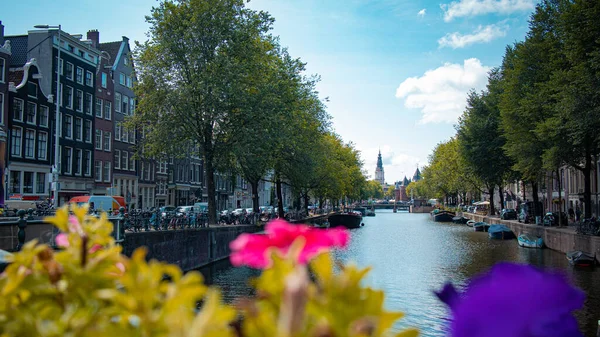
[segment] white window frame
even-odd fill
[[[111,147],[112,136],[110,131],[104,131],[103,150],[107,152],[111,152],[111,151],[112,145]],[[106,146],[108,143],[108,149],[107,146]],[[105,141],[108,140],[108,142]]]
[[[128,115],[129,113],[129,97],[125,95],[122,95],[122,102],[123,106],[121,110],[121,113]]]
[[[121,122],[117,121],[115,123],[115,128],[114,139],[117,141],[121,141]],[[117,168],[116,165],[115,168]]]
[[[48,139],[48,134],[49,133],[40,131],[38,132],[37,143],[37,159],[40,160],[46,160],[47,158],[48,145],[49,137]],[[45,143],[42,149],[40,141],[44,136],[45,138]],[[44,154],[41,157],[40,154]]]
[[[24,117],[25,119],[26,124],[32,125],[36,125],[37,123],[36,124],[37,118],[36,120],[37,114],[37,104],[33,102],[27,102],[27,109]],[[31,123],[29,120],[29,107],[32,106],[33,106],[33,120]]]
[[[37,97],[38,91],[38,86],[37,84],[30,81],[29,80],[27,84],[28,88],[27,86],[28,93],[27,91],[28,97],[35,98],[39,98]],[[29,92],[29,86],[32,85],[35,87],[34,95],[30,95]]]
[[[120,169],[121,155],[121,151],[119,150],[115,150],[114,153],[114,169]]]
[[[104,119],[109,120],[113,119],[112,118],[112,103],[109,101],[105,101],[104,104]],[[107,111],[108,113],[108,118],[107,115]]]
[[[123,156],[121,168],[123,170],[128,170],[129,164],[129,154],[127,151],[123,151],[122,154]]]
[[[129,141],[129,134],[122,126],[121,130],[122,132],[121,137],[121,141],[125,143],[128,143]]]
[[[134,157],[134,153],[131,153],[129,157],[130,162],[129,163],[129,170],[131,171],[135,171],[136,163]]]
[[[92,133],[93,129],[92,122],[93,121],[85,119],[84,122],[85,125],[89,124],[89,128],[88,129],[89,131],[86,135],[85,131],[86,129],[84,126],[84,135],[83,133],[84,142],[88,143],[92,143]]]
[[[48,127],[49,120],[50,108],[46,106],[42,105],[40,105],[40,121],[39,125],[42,127]],[[45,116],[44,118],[44,114],[41,113],[45,110],[46,112]]]
[[[85,76],[85,84],[90,87],[93,87],[93,73],[91,71],[87,71],[86,69]],[[88,74],[89,76],[89,82],[88,79]]]
[[[84,137],[83,132],[83,118],[79,117],[75,117],[73,126],[74,130],[73,138],[78,141],[83,141]],[[81,121],[79,125],[79,137],[78,139],[77,134],[75,134],[77,127],[77,123],[75,123],[79,120]]]
[[[111,182],[111,162],[109,161],[105,161],[104,163],[103,170],[103,174],[104,182]],[[107,167],[108,169],[108,177],[104,177],[104,169],[105,171]]]
[[[107,84],[108,78],[107,74],[103,72],[101,76],[101,84],[102,88],[107,88]]]
[[[95,160],[94,163],[94,180],[97,182],[101,182],[103,177],[102,178],[103,172],[103,162],[100,160]],[[98,174],[98,165],[99,164],[100,171],[99,173],[101,174]]]
[[[73,81],[74,81],[74,74],[75,68],[73,64],[69,62],[67,62],[67,65],[65,69],[66,75],[65,73],[66,79]],[[71,70],[70,75],[68,69],[69,64],[71,66]]]
[[[94,97],[93,95],[89,93],[85,93],[84,106],[84,112],[88,115],[93,115],[93,110],[95,106]],[[89,104],[86,105],[86,102],[88,102],[88,97],[89,99]]]
[[[85,73],[83,68],[77,66],[76,69],[76,82],[79,84],[83,85],[84,83],[84,79]],[[79,71],[81,71],[81,79],[78,78],[79,74]]]
[[[68,171],[63,172],[66,174],[72,174],[73,155],[73,148],[71,147],[65,147],[66,151],[65,156],[66,158],[66,153],[69,153],[70,151],[70,156],[68,157],[67,166]]]
[[[76,168],[75,175],[81,176],[83,173],[83,150],[78,148],[76,150],[75,148],[75,153],[79,153],[79,159],[77,164],[76,162]]]
[[[104,113],[104,103],[103,99],[96,97],[94,107],[94,116],[97,118],[102,118]],[[98,103],[100,103],[100,108],[98,111]],[[98,115],[98,112],[100,112],[100,115]]]
[[[134,115],[135,109],[135,101],[133,97],[130,97],[129,107],[130,111],[129,110],[129,115]]]
[[[4,93],[0,93],[0,125],[4,125],[4,96],[5,98]]]
[[[85,176],[91,176],[91,172],[92,168],[91,169],[92,161],[92,152],[89,150],[85,150],[85,154],[87,155],[87,169],[84,173]]]
[[[70,135],[68,136],[65,134],[63,134],[63,137],[66,139],[72,140],[73,138],[73,116],[65,114],[63,117],[65,121],[64,125],[66,126],[67,124],[66,122],[68,118],[72,122],[70,123],[69,132]],[[64,133],[64,130],[63,131]]]
[[[81,90],[77,89],[76,92],[75,100],[77,100],[77,102],[76,111],[81,112],[83,112],[84,106],[84,92]],[[79,97],[78,94],[81,93],[81,94]],[[77,98],[80,97],[81,99]]]
[[[23,154],[25,158],[30,159],[35,159],[36,153],[36,130],[30,129],[25,129],[25,131],[23,134],[23,138],[24,152]],[[32,146],[31,151],[31,155],[28,155],[27,150],[28,139],[27,136],[28,133],[33,135],[33,138],[29,140],[31,140],[31,144]]]
[[[70,94],[70,99],[68,103],[67,101],[67,105],[66,107],[70,109],[73,109],[74,93],[74,89],[72,87],[68,86],[67,87],[67,96],[69,92]]]
[[[134,139],[136,138],[135,135],[135,130],[133,130],[129,131],[130,135],[129,133],[130,144],[135,144],[136,140]]]
[[[102,130],[96,129],[95,132],[94,136],[95,138],[95,149],[98,150],[102,150],[103,146],[103,134]],[[98,141],[98,136],[100,139],[100,141]]]
[[[24,118],[25,103],[23,99],[18,98],[14,97],[16,98],[13,98],[13,104],[12,119],[15,121],[23,122]],[[16,101],[20,101],[21,102],[20,105],[21,109],[20,110],[20,114],[19,118],[16,118],[14,113],[16,105],[15,103]]]
[[[121,93],[117,92],[115,94],[115,112],[121,112],[122,97]]]
[[[119,78],[119,84],[124,85],[122,86],[126,86],[126,77],[125,73],[121,72],[120,71]]]

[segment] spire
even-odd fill
[[[377,162],[377,168],[383,168],[382,159],[381,153],[380,150],[379,150]]]

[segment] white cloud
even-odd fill
[[[457,17],[465,17],[481,15],[492,13],[508,14],[520,11],[530,11],[534,8],[536,0],[460,0],[458,1],[454,1],[449,4],[442,4],[441,7],[444,12],[444,21],[448,22]]]
[[[381,151],[385,177],[386,182],[390,185],[406,176],[410,178],[412,177],[416,169],[418,163],[424,163],[419,158],[405,153],[396,153],[390,145],[385,144],[378,148],[359,149],[361,152],[361,157],[364,162],[364,168],[367,172],[369,179],[374,179],[378,152]]]
[[[418,14],[419,17],[424,17],[426,13],[426,9],[423,9],[419,11]]]
[[[465,109],[467,95],[470,89],[481,90],[485,88],[490,67],[483,66],[479,60],[475,58],[464,60],[464,65],[447,63],[435,69],[426,71],[423,76],[408,78],[401,83],[396,91],[395,97],[405,99],[405,107],[413,109],[421,109],[423,116],[420,122],[424,123],[446,122],[451,123],[455,122]]]
[[[478,43],[484,43],[489,42],[496,38],[505,36],[509,26],[505,24],[501,23],[496,25],[480,26],[471,34],[466,34],[464,35],[457,32],[447,34],[438,40],[439,47],[450,47],[454,49],[467,47],[466,46]]]

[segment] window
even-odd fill
[[[63,168],[63,172],[66,174],[71,174],[72,167],[73,161],[73,149],[69,147],[65,147],[63,153],[64,164]]]
[[[49,117],[49,108],[45,106],[40,106],[40,126],[44,127],[48,127]]]
[[[129,111],[128,108],[128,104],[129,100],[128,96],[123,95],[122,98],[122,107],[121,112],[126,115],[128,115]]]
[[[76,70],[76,82],[80,84],[83,84],[83,68],[79,67],[77,67]]]
[[[86,114],[91,115],[92,115],[93,103],[93,95],[86,93],[85,99],[84,110]]]
[[[115,150],[114,155],[114,168],[116,169],[120,169],[120,168],[121,150]]]
[[[4,115],[4,94],[2,93],[0,93],[0,125],[3,125],[4,123],[3,117]]]
[[[0,59],[0,82],[3,83],[5,82],[5,59],[1,58],[3,59]]]
[[[58,93],[60,100],[60,106],[63,106],[64,98],[63,84],[61,82],[59,89],[59,93]]]
[[[109,131],[105,131],[104,134],[104,148],[103,146],[104,151],[106,151],[110,152],[111,150],[111,132]]]
[[[106,182],[110,182],[111,180],[110,174],[111,168],[111,162],[107,161],[105,162],[104,163],[104,181]]]
[[[146,176],[146,180],[149,181],[151,180],[151,165],[149,162],[145,164],[147,164]]]
[[[129,140],[129,135],[127,131],[126,132],[125,128],[122,128],[122,130],[121,141],[127,143]]]
[[[90,120],[85,120],[84,123],[84,141],[88,143],[91,143],[92,141],[92,137],[91,133],[92,127],[92,121]]]
[[[91,162],[92,156],[91,151],[87,150],[85,150],[84,154],[83,163],[84,167],[83,171],[85,176],[90,176],[91,174]]]
[[[73,80],[73,74],[74,68],[72,63],[67,62],[66,67],[66,74],[65,74],[67,79],[72,80]]]
[[[19,171],[10,171],[10,184],[9,193],[21,193],[21,182],[20,180],[21,176],[21,172]]]
[[[129,134],[130,142],[131,144],[135,144],[135,130],[131,130],[130,132],[129,130]]]
[[[36,98],[38,97],[37,92],[38,94],[38,85],[32,82],[28,82],[27,86],[28,94],[29,97]]]
[[[92,87],[93,87],[93,73],[89,71],[86,71],[85,82],[86,85]]]
[[[95,149],[100,150],[102,150],[102,130],[96,130],[95,133]]]
[[[20,157],[21,155],[21,151],[22,129],[18,127],[13,127],[11,133],[11,155],[14,156]]]
[[[39,194],[45,194],[46,186],[46,174],[41,172],[37,172],[36,175],[36,193]]]
[[[37,158],[41,160],[45,160],[47,157],[48,133],[44,132],[39,132],[38,135],[37,157]]]
[[[106,73],[102,73],[101,76],[101,84],[102,88],[107,88],[107,75]]]
[[[68,86],[67,85],[67,89],[65,93],[66,95],[65,99],[66,101],[66,107],[70,109],[73,109],[73,88]]]
[[[82,171],[82,150],[80,149],[75,149],[75,174],[77,175],[81,175]]]
[[[60,75],[63,75],[64,73],[64,59],[61,58],[60,63]],[[58,57],[53,58],[55,59],[54,66],[58,63]],[[55,72],[57,72],[57,67],[53,68],[55,69]]]
[[[127,87],[132,88],[133,86],[132,78],[131,76],[127,76]]]
[[[115,111],[117,112],[121,112],[121,94],[117,92],[116,94],[115,92]]]
[[[133,153],[131,153],[130,158],[129,167],[130,171],[135,171],[135,161]]]
[[[72,139],[73,137],[73,117],[69,115],[64,115],[64,120],[65,120],[63,133],[63,137],[67,138],[68,139]]]
[[[26,121],[28,124],[32,124],[35,125],[36,123],[36,116],[37,106],[35,103],[29,102],[27,104],[27,108]]]
[[[121,168],[124,170],[128,170],[129,157],[129,153],[127,151],[123,151],[122,154],[123,157],[122,158]]]
[[[29,129],[25,131],[25,157],[28,158],[34,158],[35,154],[34,149],[35,151],[35,131],[33,130],[29,130]]]
[[[120,141],[121,139],[121,122],[115,122],[115,140]],[[116,166],[115,164],[115,168],[117,168]]]
[[[122,85],[126,85],[125,74],[121,72],[119,78],[119,83]]]
[[[126,54],[123,58],[124,64],[125,65],[129,65],[129,58]]]
[[[23,193],[33,193],[33,172],[22,172],[24,173],[23,178]]]
[[[100,98],[96,98],[95,112],[95,116],[99,118],[102,118],[103,114],[103,100]]]
[[[102,181],[102,161],[96,160],[95,163],[95,171],[94,178],[95,176],[95,181]]]
[[[24,101],[20,99],[14,97],[13,102],[13,120],[16,121],[23,121],[23,119]]]
[[[76,106],[76,110],[79,112],[83,112],[83,91],[79,90],[77,90],[76,93],[76,102],[75,100]]]
[[[134,98],[130,98],[130,115],[134,115],[135,105],[135,103]]]
[[[112,105],[110,101],[105,101],[104,118],[107,120],[111,120],[111,115]]]
[[[75,140],[81,141],[82,139],[82,135],[83,131],[82,129],[83,125],[83,121],[82,118],[77,117],[76,119],[75,117],[75,131],[74,129]]]

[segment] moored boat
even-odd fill
[[[466,223],[467,226],[472,227],[473,227],[476,222],[475,220],[468,220]]]
[[[374,211],[372,210],[367,209],[365,215],[366,216],[374,216],[376,215]]]
[[[455,215],[454,213],[446,211],[440,211],[436,212],[432,212],[431,215],[434,221],[439,222],[452,222],[452,220]]]
[[[580,267],[591,267],[595,266],[596,262],[596,257],[594,253],[593,257],[591,254],[586,253],[582,251],[572,251],[566,253],[566,256],[570,264]]]
[[[543,238],[539,237],[535,237],[530,234],[522,234],[517,237],[519,246],[530,248],[543,248],[544,244],[543,242]]]
[[[484,222],[476,222],[472,225],[474,229],[474,230],[480,232],[487,232],[490,226],[488,223]]]
[[[452,220],[454,223],[461,224],[466,224],[469,219],[462,216],[462,215],[460,216],[456,216],[452,218]]]
[[[341,226],[348,228],[358,228],[362,226],[362,216],[358,213],[336,213],[338,214],[333,214],[328,217],[329,227],[331,228]]]
[[[488,234],[491,239],[501,239],[503,240],[508,239],[512,239],[516,236],[514,234],[507,226],[499,224],[494,224],[490,226],[488,230]]]

